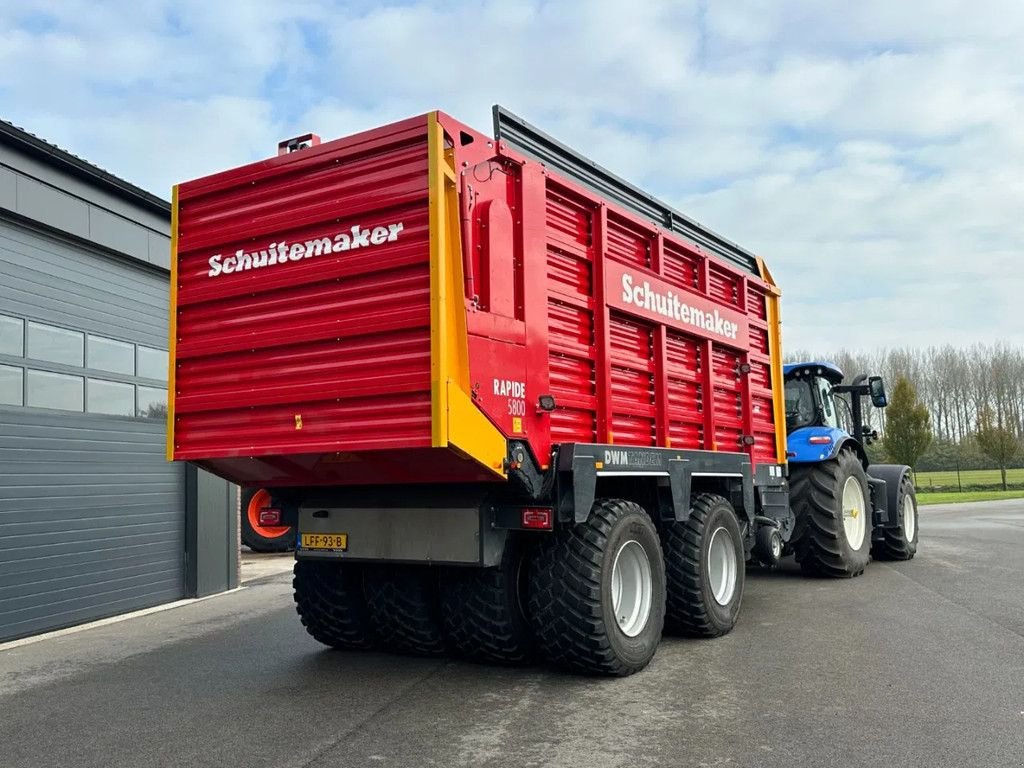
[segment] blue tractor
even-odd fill
[[[759,529],[756,553],[763,563],[773,565],[783,555],[792,553],[804,571],[814,575],[843,578],[861,575],[870,559],[909,560],[917,553],[919,515],[909,466],[871,464],[864,447],[879,436],[876,431],[865,431],[861,398],[869,396],[873,405],[880,408],[888,405],[882,378],[861,376],[844,386],[843,373],[836,365],[826,362],[806,362],[784,366],[787,451],[789,466],[789,514],[776,524]]]

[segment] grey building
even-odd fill
[[[170,204],[165,201],[7,123],[0,121],[0,641],[237,586],[237,519],[227,484],[165,459]]]

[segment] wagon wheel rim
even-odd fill
[[[647,624],[651,612],[653,592],[653,578],[649,558],[642,545],[637,540],[629,540],[620,547],[614,558],[611,579],[612,606],[618,628],[628,637],[634,637],[640,634]]]
[[[708,549],[707,566],[709,581],[713,598],[720,606],[727,606],[732,600],[736,588],[738,569],[738,564],[733,537],[725,527],[720,526],[712,533]]]

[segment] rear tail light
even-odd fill
[[[808,438],[808,443],[816,445],[830,444],[832,442],[832,438],[829,436],[822,435],[820,436],[812,436]]]
[[[262,526],[276,526],[280,525],[281,519],[281,509],[267,507],[259,510],[259,524]]]
[[[549,530],[553,528],[553,510],[549,508],[522,508],[521,519],[523,528],[530,529],[534,529]]]

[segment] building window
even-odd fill
[[[165,419],[168,409],[167,386],[144,386],[133,381],[167,382],[168,375],[168,351],[26,319],[0,314],[0,356],[38,361],[32,368],[0,363],[0,406],[23,406],[104,415],[158,419]],[[62,366],[86,369],[79,375],[59,371]],[[112,381],[104,374],[112,374],[111,378],[128,378],[128,381]]]
[[[133,385],[89,378],[87,384],[87,412],[91,413],[133,417],[135,413],[135,389]]]
[[[24,321],[19,318],[16,318],[0,315],[0,354],[20,357],[24,356]]]
[[[87,368],[111,372],[130,376],[135,374],[135,357],[133,344],[96,336],[90,334],[88,338],[87,353]]]
[[[29,321],[28,326],[28,350],[27,357],[48,362],[78,367],[84,367],[84,333],[73,331]]]
[[[156,349],[138,345],[137,350],[137,376],[144,378],[166,381],[168,372],[168,351]]]
[[[137,386],[137,392],[138,404],[137,415],[142,418],[157,418],[164,419],[167,415],[167,390],[165,389],[141,386]]]
[[[0,405],[7,405],[22,406],[24,401],[23,398],[23,369],[19,367],[0,365]]]
[[[27,370],[26,375],[26,406],[81,412],[84,411],[84,377],[33,370]]]

